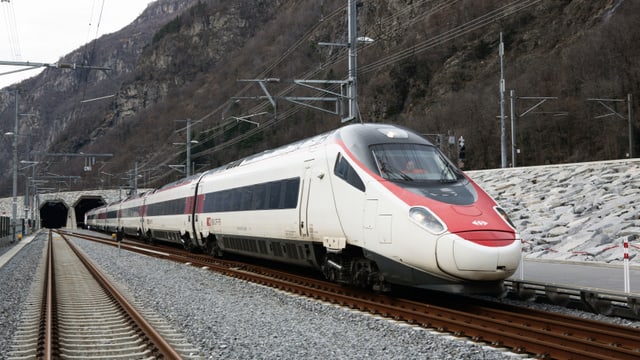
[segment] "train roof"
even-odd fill
[[[293,152],[303,148],[310,147],[317,145],[325,141],[332,134],[340,129],[336,129],[310,138],[308,138],[273,149],[271,149],[236,160],[208,171],[205,173],[210,174],[222,171],[243,165]]]
[[[239,159],[205,172],[210,174],[273,157],[316,146],[336,137],[342,139],[346,146],[353,150],[358,148],[364,143],[369,144],[395,142],[405,142],[409,141],[417,143],[421,143],[432,145],[428,140],[411,130],[397,125],[381,123],[366,123],[362,124],[351,124],[321,134],[272,149],[268,150]],[[164,186],[174,186],[178,184],[172,183]],[[182,179],[185,181],[189,179]]]
[[[153,193],[170,188],[188,184],[194,181],[197,181],[202,174],[203,173],[197,173],[186,178],[182,178],[178,180],[164,185],[156,189],[148,191],[144,195]]]

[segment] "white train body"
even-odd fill
[[[104,231],[113,233],[117,231],[119,225],[119,221],[120,201],[106,205],[106,215],[104,221]]]
[[[143,212],[145,208],[144,205],[145,199],[144,194],[132,196],[120,202],[119,205],[118,228],[126,235],[131,236],[136,236],[140,237],[144,234],[143,221]]]
[[[144,197],[143,225],[147,234],[156,239],[183,243],[190,248],[199,248],[214,255],[234,253],[318,268],[330,279],[338,282],[384,289],[389,283],[459,292],[472,291],[499,291],[501,281],[515,272],[520,260],[521,242],[517,232],[497,204],[469,178],[453,166],[435,146],[413,132],[396,126],[380,124],[355,124],[277,149],[243,159],[168,186]],[[158,203],[173,204],[175,208],[163,215],[148,210]]]
[[[106,231],[106,212],[107,206],[103,205],[93,209],[85,213],[85,222],[86,227],[90,229],[102,231]]]
[[[145,194],[144,208],[141,212],[142,218],[142,231],[145,238],[149,239],[182,244],[189,249],[194,243],[188,240],[192,238],[192,216],[193,202],[197,180],[197,176],[173,183],[151,192]]]

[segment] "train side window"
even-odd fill
[[[265,184],[257,184],[254,189],[253,196],[253,209],[256,210],[261,210],[265,208],[264,204],[265,190]]]
[[[286,188],[284,198],[284,208],[293,208],[297,207],[300,182],[299,178],[292,179],[286,180]]]
[[[240,189],[241,193],[241,205],[240,210],[250,210],[252,205],[253,190],[253,186],[247,186]]]
[[[365,186],[363,182],[354,169],[346,160],[340,153],[338,155],[334,169],[335,175],[344,180],[349,184],[359,190],[365,192]]]
[[[272,182],[268,184],[269,188],[269,197],[268,208],[271,209],[277,209],[279,208],[281,189],[281,183],[279,182]]]
[[[276,209],[291,209],[297,206],[300,181],[298,177],[270,182],[251,185],[230,189],[207,193],[204,200],[203,212],[221,212]]]
[[[230,190],[230,202],[231,200],[230,207],[230,211],[237,211],[241,210],[241,194],[240,189],[234,189]]]
[[[231,211],[233,210],[232,205],[232,199],[233,197],[232,190],[226,190],[222,191],[222,199],[220,204],[221,208],[221,211]]]

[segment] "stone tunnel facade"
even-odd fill
[[[75,229],[84,224],[84,214],[89,210],[100,205],[114,202],[128,197],[125,190],[86,190],[85,191],[63,192],[40,194],[30,199],[32,201],[25,201],[24,196],[17,196],[17,204],[18,232],[28,226],[34,229],[42,227],[55,228],[66,228]],[[13,197],[0,199],[0,215],[8,217],[12,216]],[[32,203],[36,206],[27,205]]]

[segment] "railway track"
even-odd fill
[[[419,301],[349,288],[316,279],[253,265],[210,258],[206,256],[189,254],[184,251],[166,247],[158,248],[144,245],[122,243],[123,248],[133,251],[208,268],[227,275],[273,287],[286,291],[378,315],[457,336],[539,358],[560,359],[636,359],[640,357],[640,330],[633,328],[521,307],[461,297],[438,294]],[[115,245],[113,241],[101,240],[111,245]],[[82,235],[73,235],[88,238],[95,238]]]
[[[52,359],[111,359],[118,358],[153,359],[160,358],[169,359],[198,358],[196,349],[165,326],[161,331],[155,329],[162,325],[158,320],[147,320],[100,272],[83,253],[78,250],[62,233],[56,234],[50,231],[47,247],[40,266],[41,271],[34,282],[26,311],[23,315],[23,323],[15,335],[12,349],[8,355],[9,359],[33,358]]]

